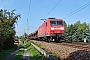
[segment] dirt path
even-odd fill
[[[24,51],[24,53],[23,60],[30,60],[29,56],[28,51],[25,46]]]

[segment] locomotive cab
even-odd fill
[[[65,31],[64,24],[63,20],[59,19],[53,19],[55,20],[50,20],[50,36],[53,38],[50,40],[54,40],[53,39],[58,42],[61,40],[59,39],[63,39]]]
[[[41,38],[42,39],[50,42],[51,40],[60,41],[60,37],[61,39],[64,35],[65,31],[64,25],[64,21],[61,19],[51,18],[49,18],[39,27],[38,32],[38,38]]]

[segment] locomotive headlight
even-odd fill
[[[64,30],[64,28],[59,28],[62,30]]]
[[[51,30],[56,30],[53,28],[51,28]]]

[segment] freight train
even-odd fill
[[[65,30],[64,21],[63,19],[49,18],[47,19],[46,20],[34,33],[29,34],[29,38],[31,39],[44,40],[49,42],[52,41],[60,42],[61,38],[62,40],[65,34]]]

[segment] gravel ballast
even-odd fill
[[[48,43],[43,41],[40,41],[30,40],[34,43],[40,45],[40,47],[44,49],[48,52],[52,54],[53,54],[53,55],[65,60],[90,60],[90,51],[87,51],[80,49],[67,46],[61,45],[57,43],[57,44]]]

